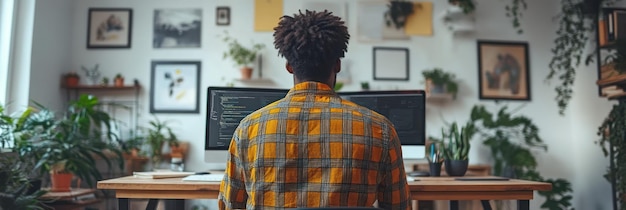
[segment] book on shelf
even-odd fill
[[[185,177],[196,173],[192,172],[186,172],[166,171],[152,171],[150,172],[133,172],[133,176],[137,178],[159,179],[164,178],[172,178]]]
[[[603,8],[603,14],[600,18],[597,28],[598,32],[598,40],[600,46],[608,46],[615,43],[616,40],[621,39],[626,39],[626,9],[618,8]]]

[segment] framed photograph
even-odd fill
[[[90,8],[88,12],[87,48],[130,48],[131,44],[132,18],[132,10],[128,8]]]
[[[219,25],[226,26],[230,24],[230,8],[228,7],[217,7],[216,10],[216,24]]]
[[[150,113],[199,113],[199,103],[200,73],[201,65],[200,61],[152,61],[151,70]]]
[[[408,48],[401,48],[379,47],[373,47],[373,80],[400,80],[409,81],[409,52]]]
[[[530,83],[530,78],[528,48],[528,42],[522,42],[486,41],[480,40],[477,42],[478,56],[479,99],[514,100],[531,100]]]
[[[153,46],[155,48],[200,48],[201,44],[202,9],[158,9],[154,11],[154,23]]]

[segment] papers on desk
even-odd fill
[[[137,178],[160,179],[163,178],[170,178],[185,177],[194,174],[194,172],[185,172],[165,171],[155,171],[153,172],[133,172],[133,176]]]

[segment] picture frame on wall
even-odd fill
[[[151,66],[150,113],[199,113],[200,72],[201,66],[201,61],[152,61]]]
[[[87,49],[100,48],[131,48],[132,17],[132,9],[128,8],[91,8],[88,10]]]
[[[231,25],[230,24],[230,9],[231,8],[222,6],[216,8],[216,25],[225,26]]]
[[[528,42],[477,40],[478,60],[479,98],[482,99],[507,100],[522,100],[531,101],[529,61],[528,48]]]
[[[201,48],[202,14],[202,9],[198,8],[170,8],[166,9],[154,9],[153,30],[153,48]]]
[[[373,80],[386,80],[409,81],[409,48],[380,47],[373,47]]]

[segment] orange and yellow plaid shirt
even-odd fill
[[[219,209],[276,209],[302,207],[356,206],[371,206],[378,200],[378,207],[386,209],[410,209],[409,191],[401,151],[401,145],[392,123],[382,115],[341,98],[327,85],[315,82],[304,82],[295,85],[284,98],[256,111],[242,120],[234,133],[229,150],[229,155],[224,178],[220,186],[219,201]]]

